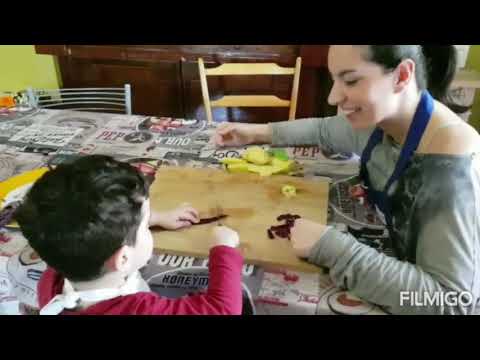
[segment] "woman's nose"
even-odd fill
[[[344,95],[337,82],[334,82],[331,90],[327,100],[330,106],[337,106],[341,103],[343,102],[345,96]]]

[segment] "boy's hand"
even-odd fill
[[[211,247],[219,246],[222,245],[231,247],[236,248],[239,244],[239,236],[237,232],[225,226],[222,225],[218,226],[214,226],[212,230]]]
[[[164,228],[170,230],[174,230],[189,227],[194,223],[198,223],[200,221],[198,211],[188,204],[186,203],[172,210],[164,212],[158,212],[152,211],[150,217],[149,226],[160,226]]]

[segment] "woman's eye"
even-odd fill
[[[356,83],[360,80],[357,79],[353,80],[345,81],[345,84],[348,86],[352,86],[356,84]]]

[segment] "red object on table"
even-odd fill
[[[353,186],[349,189],[350,195],[354,198],[358,198],[365,197],[366,193],[364,188],[360,185],[357,185]]]

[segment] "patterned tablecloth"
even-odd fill
[[[161,166],[221,167],[219,160],[225,157],[240,156],[247,148],[214,149],[208,143],[216,125],[209,126],[205,121],[69,111],[64,110],[25,109],[18,110],[0,111],[0,182],[26,171],[47,166],[52,166],[89,154],[106,154],[133,165],[151,176]],[[270,270],[247,264],[243,268],[244,298],[244,314],[385,314],[377,305],[370,304],[333,285],[326,271],[312,274],[283,270]],[[342,231],[351,233],[360,241],[390,255],[390,250],[385,246],[388,232],[374,213],[350,195],[351,186],[358,183],[358,157],[351,154],[339,154],[317,147],[291,147],[284,150],[301,165],[301,170],[295,176],[312,177],[329,177],[332,182],[329,200],[328,223]],[[21,233],[15,229],[1,228],[0,233],[0,314],[36,313],[36,285],[46,265],[28,246]],[[153,290],[163,296],[174,297],[204,289],[208,284],[207,259],[177,256],[170,254],[156,254],[142,272]]]

